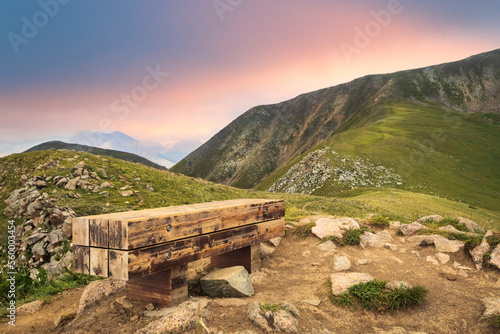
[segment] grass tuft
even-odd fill
[[[268,311],[275,312],[282,310],[288,311],[288,307],[287,307],[282,303],[268,303],[262,302],[259,304],[261,312],[264,313]]]
[[[389,220],[389,218],[384,216],[375,216],[369,219],[369,224],[379,226],[388,226],[390,225]]]
[[[311,235],[312,233],[312,228],[316,226],[316,222],[312,222],[307,224],[298,226],[294,228],[293,233],[296,236],[300,237],[304,239]]]

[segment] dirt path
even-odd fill
[[[353,264],[351,271],[368,273],[384,281],[401,280],[425,287],[429,292],[424,304],[410,310],[381,313],[354,307],[345,308],[331,304],[327,296],[328,291],[325,282],[332,272],[332,254],[323,252],[316,248],[320,240],[312,236],[304,240],[286,236],[270,258],[261,261],[265,274],[260,274],[260,279],[254,283],[256,293],[253,297],[244,299],[246,305],[226,307],[219,306],[212,302],[206,307],[210,314],[204,324],[216,332],[231,333],[251,329],[256,333],[263,333],[247,319],[247,305],[254,301],[275,302],[287,301],[295,304],[301,313],[299,317],[299,333],[376,333],[378,328],[389,332],[396,326],[409,331],[432,333],[497,333],[498,331],[480,319],[483,309],[481,298],[498,297],[500,292],[497,282],[500,278],[500,272],[495,270],[467,271],[468,277],[444,275],[443,271],[450,270],[455,261],[472,268],[472,262],[464,253],[452,254],[449,263],[436,265],[426,261],[426,257],[436,253],[433,246],[423,248],[415,245],[391,231],[397,250],[371,248],[363,250],[358,246],[348,246],[336,249],[349,257]],[[131,301],[132,306],[126,310],[118,306],[116,300],[124,297],[123,293],[119,293],[92,307],[71,325],[66,324],[55,327],[53,320],[56,316],[76,311],[81,288],[62,295],[33,315],[18,318],[18,326],[14,329],[5,324],[0,324],[0,333],[132,333],[152,320],[144,316],[146,303]],[[322,301],[318,307],[304,303],[305,299],[316,299]],[[364,265],[355,265],[358,259],[370,259],[371,263]]]

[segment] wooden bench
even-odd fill
[[[128,298],[171,306],[175,306],[188,298],[187,283],[187,266],[190,262],[204,258],[211,257],[212,264],[219,267],[242,265],[251,273],[260,268],[260,243],[284,234],[284,200],[237,199],[224,201],[205,203],[83,217],[73,218],[73,268],[74,272],[126,280],[126,294]]]

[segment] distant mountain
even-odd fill
[[[162,170],[168,169],[165,166],[157,164],[147,159],[137,155],[131,153],[114,150],[106,149],[99,148],[85,145],[66,143],[61,141],[50,141],[35,146],[22,153],[41,151],[52,149],[63,149],[75,151],[91,153],[93,154],[112,157],[126,161],[136,163],[140,163],[147,166]]]
[[[68,141],[80,144],[104,149],[108,149],[131,153],[145,158],[155,163],[169,168],[174,165],[174,162],[167,160],[157,148],[153,149],[145,147],[141,142],[119,131],[117,131],[110,133],[105,133],[97,131],[81,131],[74,137],[68,139]]]
[[[274,191],[299,192],[326,195],[359,188],[382,187],[396,187],[468,201],[475,204],[484,201],[487,207],[500,208],[497,199],[500,195],[500,137],[498,124],[500,116],[500,49],[470,57],[461,61],[389,74],[364,76],[351,82],[305,94],[278,104],[257,106],[244,113],[170,170],[241,188],[251,188],[258,185],[258,189]]]

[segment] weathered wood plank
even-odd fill
[[[229,252],[214,256],[211,259],[212,265],[219,267],[244,266],[247,271],[250,273],[257,272],[260,268],[261,263],[260,258],[260,243],[255,244]]]
[[[175,241],[155,246],[130,251],[114,250],[110,250],[109,263],[110,277],[118,278],[128,280],[159,272],[203,258],[215,256],[221,254],[262,242],[267,241],[273,238],[284,234],[284,218],[271,221],[264,222],[257,224],[249,225],[213,233],[208,235],[203,235]]]
[[[285,212],[284,201],[280,200],[245,199],[234,200],[187,205],[145,210],[86,217],[90,222],[90,245],[99,247],[128,250],[141,248],[185,238],[191,237],[264,221],[274,220],[283,217]]]
[[[86,274],[90,274],[90,247],[87,246],[75,245],[73,247],[73,271],[76,273]]]
[[[108,241],[109,232],[108,227],[109,223],[107,219],[89,219],[89,227],[90,247],[97,247],[108,248],[109,239]]]
[[[82,217],[80,218],[73,218],[72,221],[72,241],[74,245],[88,246],[90,245],[89,240],[89,219],[85,218],[86,217]]]
[[[108,254],[109,250],[107,249],[90,247],[90,275],[100,276],[104,277],[108,277],[108,265],[109,263],[108,258]]]
[[[126,285],[126,294],[127,298],[135,299],[162,305],[174,306],[188,299],[187,265],[183,265],[161,272],[128,281]]]

